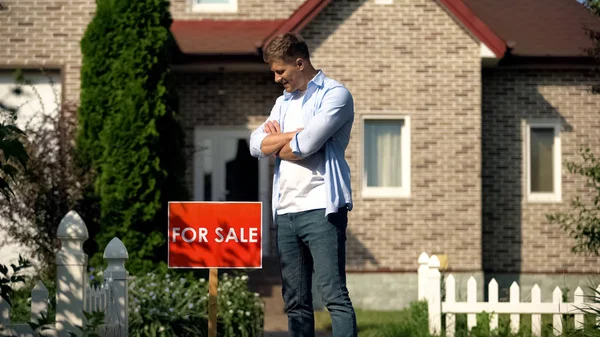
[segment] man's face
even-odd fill
[[[295,62],[286,61],[282,60],[278,60],[271,62],[271,69],[275,76],[275,82],[283,84],[285,90],[289,93],[291,93],[301,88],[306,84],[303,82],[302,71],[303,67],[303,63],[300,59]]]

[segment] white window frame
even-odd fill
[[[229,0],[229,3],[225,4],[198,3],[198,0],[191,0],[192,12],[213,13],[236,13],[238,10],[238,0]]]
[[[527,201],[540,203],[551,202],[562,202],[562,191],[561,187],[562,183],[562,169],[561,146],[561,136],[560,138],[561,125],[559,121],[549,120],[532,120],[526,122],[526,142],[524,152],[526,156],[525,160],[526,164],[526,181]],[[531,192],[531,128],[552,128],[554,131],[553,158],[553,176],[554,192]]]
[[[360,183],[363,198],[409,198],[411,194],[411,131],[410,116],[393,113],[383,114],[366,114],[361,116],[360,125],[360,143],[359,147],[360,169]],[[402,187],[368,187],[365,169],[364,145],[365,143],[365,122],[368,120],[400,120],[404,122],[401,133],[402,169]]]

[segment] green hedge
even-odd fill
[[[78,111],[77,153],[80,163],[95,174],[94,189],[100,200],[101,211],[100,228],[94,239],[99,247],[104,247],[115,235],[121,239],[129,251],[128,269],[134,274],[143,273],[153,269],[157,262],[166,262],[166,207],[169,200],[187,200],[182,182],[184,165],[182,133],[176,119],[177,103],[171,71],[169,67],[173,40],[169,30],[172,21],[167,0],[97,0],[97,13],[87,28],[81,43],[83,58],[81,73],[81,105]],[[90,261],[91,266],[102,264],[101,252],[97,252]]]

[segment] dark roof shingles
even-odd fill
[[[463,0],[468,7],[500,37],[512,47],[512,54],[518,56],[545,56],[564,57],[587,56],[585,49],[592,47],[592,42],[585,32],[584,27],[600,31],[600,19],[594,15],[586,8],[575,0],[509,0],[505,1],[491,0]],[[515,43],[514,48],[510,45],[511,41]]]
[[[175,20],[170,28],[178,45],[182,53],[187,54],[233,55],[246,55],[258,54],[258,48],[262,47],[265,37],[282,24],[284,20],[244,21],[217,21],[211,20],[189,21],[181,21]]]

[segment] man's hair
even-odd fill
[[[298,58],[302,58],[308,60],[310,56],[308,47],[305,41],[299,34],[293,33],[286,33],[277,36],[268,44],[263,53],[263,58],[266,63],[269,63],[280,60],[286,62],[293,62]]]

